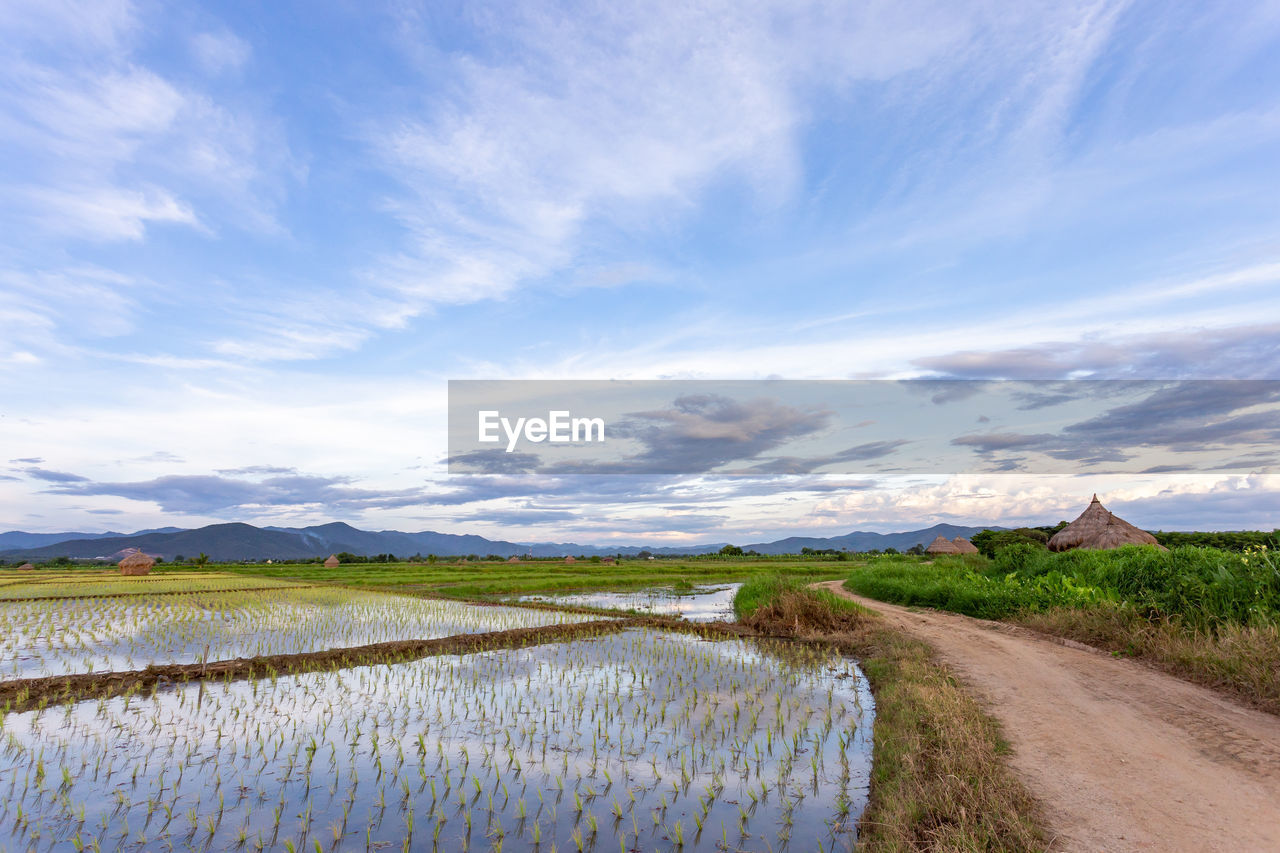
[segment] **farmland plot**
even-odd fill
[[[293,583],[270,578],[221,573],[191,573],[122,577],[118,571],[106,572],[82,570],[74,572],[9,576],[0,581],[0,602],[35,598],[51,599],[69,597],[146,595],[182,592],[285,588],[294,587]]]
[[[854,822],[864,806],[870,767],[872,701],[862,675],[849,659],[813,647],[741,640],[711,641],[644,628],[587,640],[253,681],[187,684],[154,694],[56,706],[5,716],[0,769],[0,845],[8,849],[169,849],[365,850],[372,849],[826,850],[852,847]]]
[[[172,595],[0,602],[0,679],[139,669],[156,663],[193,663],[263,655],[299,653],[403,639],[422,639],[582,621],[594,617],[507,607],[480,607],[451,601],[431,600],[329,587],[315,587]]]

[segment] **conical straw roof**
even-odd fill
[[[962,554],[979,553],[979,549],[968,539],[964,537],[956,537],[951,541],[957,552]]]
[[[1115,548],[1130,544],[1160,546],[1155,537],[1118,517],[1103,507],[1095,493],[1088,507],[1077,519],[1050,538],[1048,548],[1054,551],[1064,551],[1076,548],[1088,550],[1101,550]]]
[[[119,566],[123,575],[144,575],[148,573],[155,564],[155,559],[148,555],[140,551],[136,551],[120,561]]]
[[[954,544],[943,536],[939,535],[933,541],[926,549],[926,553],[931,554],[956,554],[960,553]]]
[[[331,554],[323,563],[324,567],[329,568],[335,568],[340,565],[340,561],[336,555]]]

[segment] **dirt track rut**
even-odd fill
[[[1001,724],[1013,749],[1012,766],[1043,806],[1056,851],[1280,851],[1280,717],[1243,707],[1209,690],[1127,660],[1074,644],[1066,644],[1014,626],[929,610],[913,610],[852,595],[837,581],[819,585],[868,607],[929,644]]]

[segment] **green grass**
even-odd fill
[[[0,601],[19,599],[110,596],[144,596],[162,593],[211,592],[241,589],[271,589],[286,588],[294,585],[279,579],[256,577],[222,571],[218,572],[150,574],[143,576],[122,576],[118,570],[83,570],[75,573],[25,573],[0,585]]]
[[[1280,621],[1280,564],[1271,551],[1257,550],[1241,554],[1211,548],[1181,547],[1166,552],[1148,547],[1130,546],[1109,551],[1072,551],[1057,554],[1030,546],[1016,545],[1000,551],[992,562],[980,557],[941,557],[929,564],[873,561],[852,571],[847,587],[864,595],[900,604],[935,607],[978,617],[996,619],[1057,608],[1089,608],[1108,604],[1129,606],[1150,620],[1175,619],[1190,628],[1210,632],[1229,625],[1273,625]]]
[[[1036,804],[1007,765],[1007,747],[996,724],[934,659],[927,645],[888,625],[859,605],[822,591],[808,590],[796,579],[774,574],[753,578],[744,583],[735,600],[735,609],[746,623],[765,633],[835,643],[858,658],[875,694],[876,707],[870,801],[859,823],[859,849],[867,851],[967,850],[1033,851],[1046,849]]]
[[[483,599],[535,593],[573,592],[587,590],[631,590],[662,586],[687,586],[741,581],[760,571],[762,562],[799,580],[837,579],[844,576],[850,563],[834,561],[748,560],[621,560],[613,565],[584,561],[568,564],[559,561],[491,562],[384,563],[344,564],[330,570],[320,565],[220,565],[212,568],[222,571],[310,583],[334,583],[365,588],[412,593],[426,593],[462,599]]]
[[[1014,545],[998,553],[996,559],[943,557],[929,563],[871,561],[853,570],[845,587],[872,598],[910,606],[927,606],[982,618],[1010,620],[1043,632],[1078,640],[1123,655],[1142,658],[1173,674],[1222,691],[1273,713],[1280,713],[1280,562],[1272,550],[1259,548],[1242,553],[1188,546],[1167,551],[1134,546],[1108,551],[1073,551],[1056,554],[1038,548]]]

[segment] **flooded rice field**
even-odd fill
[[[6,714],[0,735],[0,848],[7,850],[513,850],[826,850],[851,848],[869,781],[873,708],[866,681],[850,659],[806,645],[742,640],[710,641],[676,633],[633,628],[618,634],[523,648],[251,681],[193,683],[157,692]]]
[[[271,588],[246,592],[197,592],[171,595],[0,602],[0,680],[78,673],[137,670],[151,664],[208,662],[243,657],[297,653],[407,639],[430,639],[454,635],[577,622],[592,618],[566,613],[506,607],[482,607],[455,602],[325,587]]]
[[[741,583],[711,586],[699,586],[688,592],[676,592],[668,588],[628,592],[591,592],[564,595],[524,596],[521,601],[543,602],[566,606],[629,610],[647,613],[681,616],[690,621],[734,620],[733,601]]]

